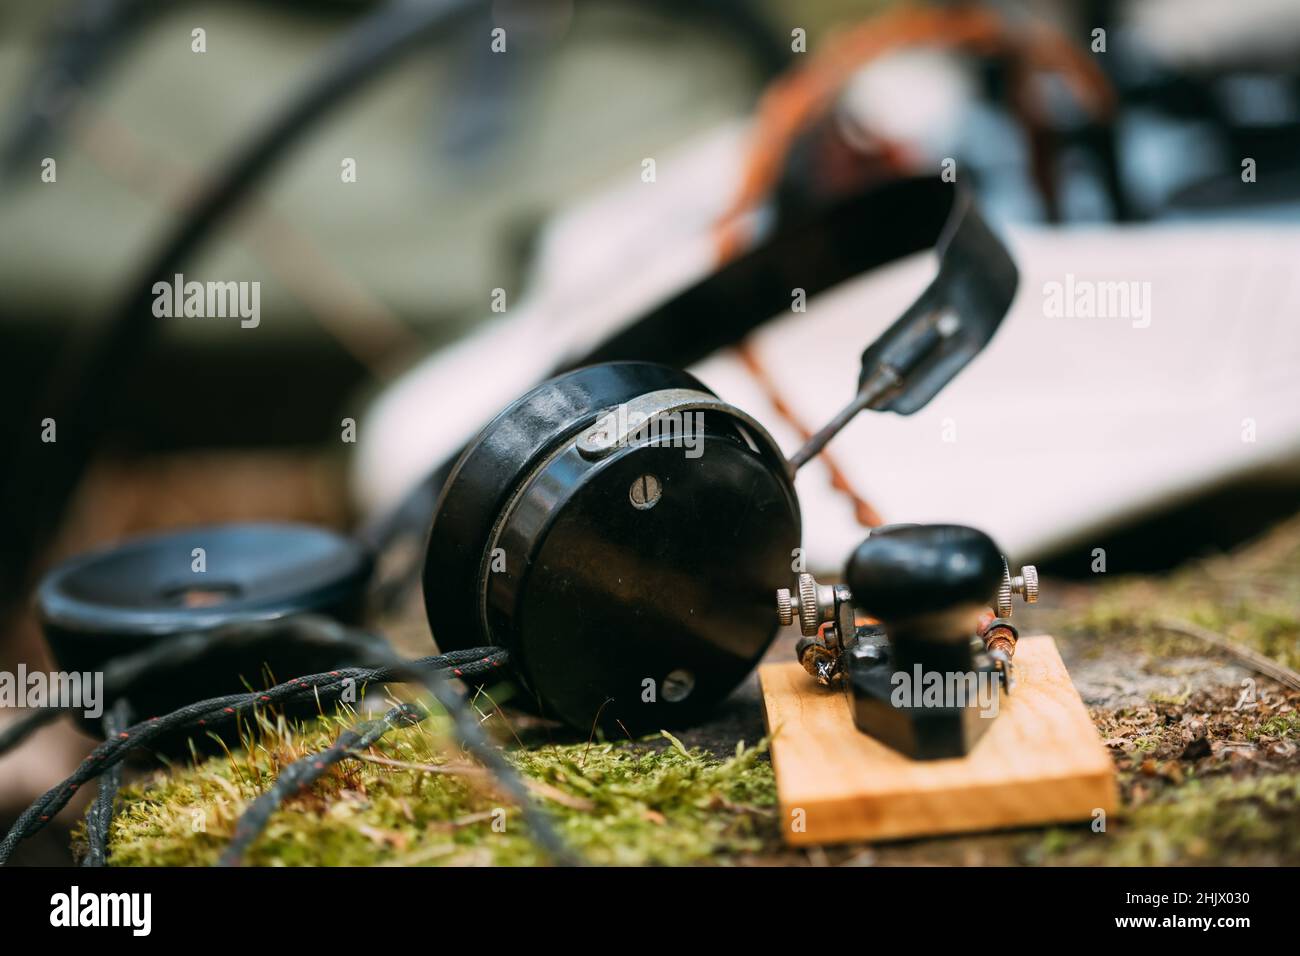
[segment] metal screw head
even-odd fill
[[[777,605],[779,619],[782,626],[788,626],[794,621],[794,609],[792,596],[789,588],[782,588],[777,590]]]
[[[998,617],[1010,617],[1012,613],[1012,594],[1018,595],[1027,603],[1032,604],[1037,602],[1039,594],[1039,581],[1036,569],[1033,565],[1021,567],[1019,575],[1012,577],[1005,557],[1003,561],[1004,573],[995,598],[995,609]]]
[[[807,573],[801,573],[798,577],[799,604],[798,608],[801,632],[804,636],[815,636],[820,624],[820,618],[817,612],[817,584],[812,575]]]
[[[1004,557],[1003,562],[1003,575],[995,597],[994,608],[997,616],[1003,618],[1010,617],[1013,610],[1012,601],[1011,578],[1009,568]]]
[[[798,593],[796,609],[800,624],[801,633],[805,636],[816,636],[822,623],[834,620],[836,608],[834,586],[817,584],[812,574],[802,573],[797,578]]]
[[[616,424],[613,415],[607,415],[599,420],[578,438],[576,446],[580,454],[591,461],[603,457],[613,450],[617,443]]]
[[[1011,580],[1011,588],[1015,593],[1019,594],[1026,603],[1032,604],[1037,602],[1039,593],[1039,581],[1036,566],[1022,566],[1019,575]]]
[[[639,510],[647,510],[655,506],[662,495],[662,487],[659,479],[654,474],[644,474],[633,481],[629,489],[629,498],[633,506]]]

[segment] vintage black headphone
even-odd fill
[[[788,204],[770,235],[715,273],[622,330],[510,404],[387,519],[355,538],[294,525],[248,525],[170,533],[74,559],[49,573],[37,598],[51,649],[63,670],[95,670],[114,657],[195,630],[312,612],[359,620],[375,557],[397,528],[416,533],[429,525],[419,503],[437,495],[423,563],[424,601],[432,634],[442,651],[491,645],[506,648],[526,702],[540,714],[585,730],[595,725],[632,732],[696,722],[749,672],[777,632],[772,593],[788,580],[802,528],[793,475],[861,409],[911,414],[921,408],[988,342],[1010,305],[1018,282],[1015,265],[964,189],[937,179],[906,179],[828,202]],[[692,375],[664,362],[690,362],[734,341],[789,306],[792,288],[814,295],[868,268],[931,247],[937,252],[939,272],[918,298],[864,353],[856,391],[842,412],[788,460],[756,417],[723,401]],[[345,650],[271,645],[236,647],[218,661],[132,689],[133,705],[161,712],[221,692],[268,665],[278,676],[331,666]],[[187,577],[194,549],[207,541],[205,577]]]
[[[194,529],[138,539],[62,563],[40,582],[38,604],[48,642],[60,668],[83,671],[197,631],[227,633],[233,625],[323,614],[345,623],[361,620],[377,560],[399,539],[429,535],[423,567],[425,602],[434,638],[443,649],[490,645],[509,648],[512,668],[537,711],[586,729],[596,722],[629,729],[691,722],[730,690],[769,644],[777,625],[767,606],[773,589],[784,582],[802,529],[792,475],[863,408],[909,414],[927,403],[987,342],[1011,304],[1017,281],[1015,266],[963,188],[936,178],[904,180],[850,193],[822,181],[817,169],[788,170],[775,195],[771,229],[736,259],[580,356],[498,414],[455,460],[443,463],[395,509],[351,536],[295,525],[258,524]],[[60,420],[59,443],[31,450],[12,468],[6,498],[25,505],[7,510],[9,561],[16,568],[46,540],[112,415],[112,398],[153,329],[151,292],[213,234],[302,135],[346,98],[478,7],[472,0],[398,7],[365,18],[268,122],[233,151],[148,264],[89,349],[71,352],[42,407]],[[856,394],[841,412],[788,461],[755,417],[723,402],[680,368],[734,342],[788,307],[796,287],[810,296],[883,263],[932,247],[938,253],[939,272],[912,306],[865,352]],[[299,645],[268,638],[233,641],[199,665],[139,676],[129,694],[137,713],[168,711],[270,673],[279,677],[344,662],[357,650],[328,642]],[[655,423],[668,418],[700,424],[698,458],[633,430],[599,439],[592,426],[629,421],[628,411]]]
[[[897,182],[843,203],[802,228],[797,224],[646,317],[587,358],[614,359],[668,348],[680,354],[700,335],[710,352],[721,335],[744,335],[736,316],[772,315],[788,304],[793,287],[819,291],[870,264],[934,244],[939,258],[939,273],[913,305],[864,353],[857,393],[842,413],[789,460],[756,418],[720,399],[694,377],[670,366],[632,361],[603,361],[565,372],[533,389],[506,408],[470,443],[445,481],[432,524],[422,582],[428,619],[441,648],[499,644],[509,649],[515,672],[539,711],[577,727],[622,727],[630,731],[694,723],[749,672],[777,632],[771,595],[789,579],[802,531],[793,475],[861,408],[911,413],[925,405],[987,342],[1013,300],[1016,269],[963,190],[934,179]],[[862,222],[891,223],[891,230],[862,230]]]

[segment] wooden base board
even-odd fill
[[[818,686],[796,662],[763,665],[759,672],[785,835],[788,843],[799,845],[890,839],[1093,819],[1097,808],[1111,814],[1118,803],[1114,767],[1050,636],[1022,637],[1016,649],[1017,684],[1012,695],[1003,697],[999,715],[968,757],[930,761],[914,761],[855,729],[844,690]]]

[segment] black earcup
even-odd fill
[[[570,372],[536,386],[501,411],[469,444],[449,474],[435,509],[423,576],[423,590],[428,618],[439,648],[444,651],[483,645],[478,580],[486,546],[500,512],[528,471],[558,443],[594,423],[604,409],[625,403],[644,393],[665,388],[707,389],[688,373],[653,363],[621,362],[600,364]]]
[[[370,554],[351,539],[323,529],[289,523],[246,523],[188,529],[137,538],[63,562],[44,578],[38,590],[38,605],[46,640],[61,671],[101,672],[109,660],[144,650],[175,637],[239,622],[265,621],[310,612],[353,623],[360,619],[373,564]],[[128,694],[137,717],[166,713],[193,702],[262,686],[264,668],[279,678],[327,671],[354,656],[348,649],[283,642],[213,647],[197,665],[144,677]]]
[[[618,734],[694,722],[748,673],[776,632],[770,594],[788,577],[800,534],[798,504],[779,449],[756,421],[722,402],[686,372],[644,363],[612,363],[574,371],[535,388],[503,411],[471,444],[448,478],[431,529],[424,579],[426,610],[441,650],[487,643],[508,647],[516,671],[539,712],[587,731],[597,723]],[[605,431],[608,444],[593,443],[592,435]]]

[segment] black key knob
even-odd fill
[[[990,602],[1002,579],[1004,564],[1001,552],[989,536],[976,529],[954,525],[897,525],[875,529],[850,557],[845,574],[857,608],[886,623]]]

